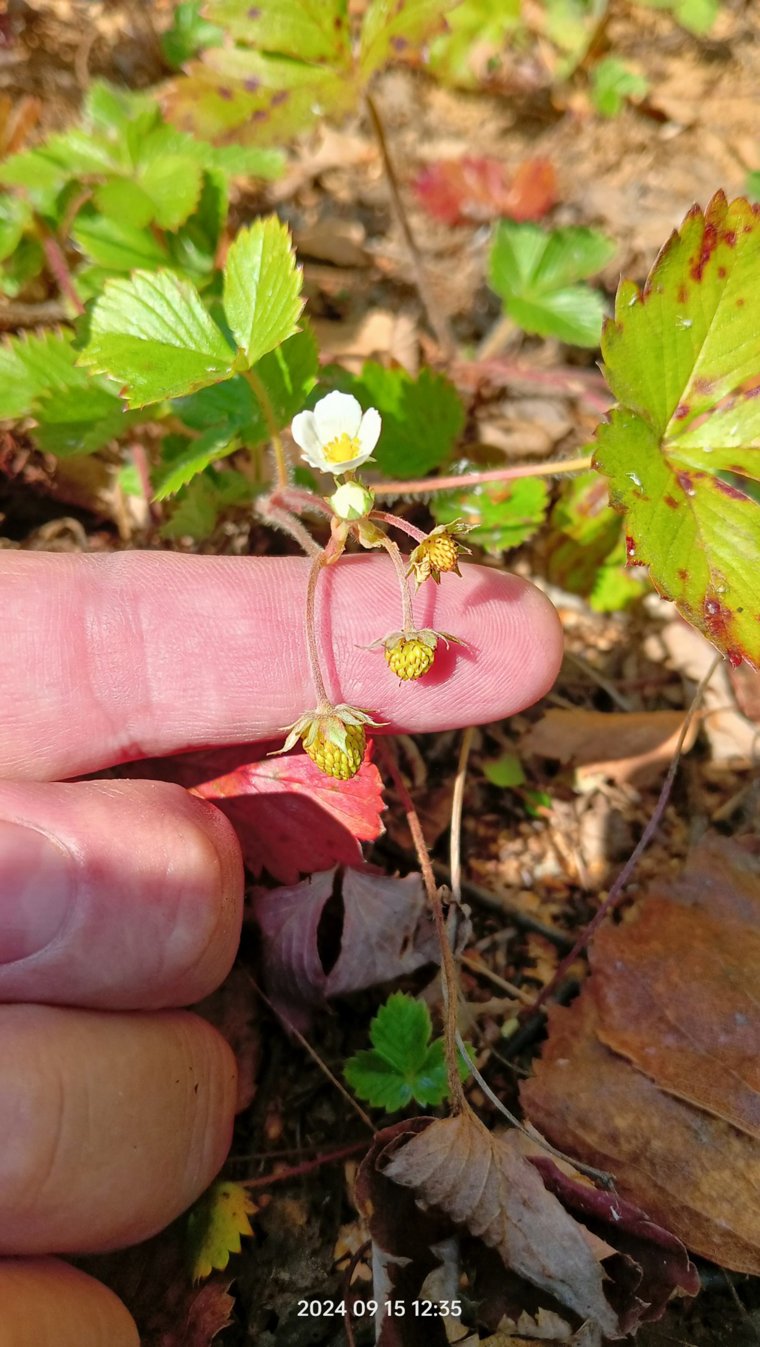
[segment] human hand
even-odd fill
[[[222,813],[173,784],[141,780],[65,781],[115,764],[190,749],[272,738],[314,702],[301,629],[308,562],[126,553],[101,558],[0,552],[0,683],[5,693],[0,738],[0,1215],[0,1347],[135,1347],[139,1339],[132,1319],[112,1292],[52,1254],[101,1251],[143,1240],[171,1221],[204,1190],[224,1162],[232,1133],[236,1075],[231,1050],[206,1022],[181,1008],[207,995],[223,980],[236,954],[244,879],[237,840]],[[396,684],[382,658],[362,648],[397,623],[398,586],[387,559],[363,556],[341,561],[320,579],[320,635],[335,659],[326,663],[331,693],[401,730],[434,730],[498,719],[538,699],[552,683],[560,661],[561,637],[556,615],[544,596],[521,580],[476,565],[416,602],[419,618],[468,642],[443,683]]]

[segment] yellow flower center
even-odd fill
[[[350,436],[345,432],[336,437],[323,447],[325,458],[332,463],[345,463],[358,456],[361,450],[358,438]]]

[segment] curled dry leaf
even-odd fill
[[[439,950],[420,875],[415,874],[402,878],[388,877],[368,869],[332,868],[294,886],[254,892],[252,912],[264,938],[263,963],[266,970],[267,987],[275,1004],[298,1026],[309,1024],[310,1008],[323,1002],[325,998],[345,994],[410,973],[427,963],[439,962]]]
[[[443,1212],[490,1247],[497,1250],[505,1265],[586,1319],[591,1319],[607,1336],[618,1336],[618,1317],[603,1294],[604,1273],[590,1245],[589,1237],[545,1187],[533,1165],[518,1151],[515,1132],[495,1137],[470,1113],[435,1121],[396,1153],[385,1167],[386,1176],[399,1184],[413,1189],[422,1205]]]
[[[756,1200],[760,1185],[758,1035],[760,862],[754,838],[744,845],[709,836],[693,853],[680,879],[668,885],[668,897],[656,885],[626,925],[605,929],[593,944],[593,975],[571,1009],[550,1011],[548,1040],[532,1079],[523,1084],[520,1095],[531,1120],[560,1147],[614,1172],[619,1192],[681,1238],[691,1250],[735,1271],[760,1273],[760,1237]]]

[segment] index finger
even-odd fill
[[[296,558],[257,559],[132,552],[101,556],[0,552],[0,676],[5,708],[0,725],[0,776],[59,780],[130,760],[198,748],[271,738],[315,704],[303,632],[308,560]],[[349,556],[323,572],[318,585],[317,632],[328,691],[334,700],[360,707],[394,730],[437,730],[496,720],[538,699],[554,681],[561,657],[561,633],[555,611],[540,591],[519,578],[477,565],[463,567],[463,579],[446,577],[440,588],[427,584],[414,601],[416,624],[452,633],[466,644],[441,653],[431,674],[418,683],[398,683],[380,652],[366,647],[400,625],[400,600],[394,571],[386,556]]]

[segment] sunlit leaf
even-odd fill
[[[76,352],[72,349],[72,333],[48,331],[41,335],[24,335],[8,339],[0,345],[0,419],[14,419],[31,414],[36,399],[47,390],[62,391],[72,386],[82,387],[87,378],[74,365]]]
[[[209,317],[194,286],[169,272],[135,272],[130,279],[108,281],[92,312],[88,341],[78,362],[117,380],[124,388],[128,404],[133,407],[185,394],[232,374],[234,355],[224,336]]]
[[[606,310],[604,295],[581,282],[601,269],[614,253],[615,245],[598,232],[587,228],[567,227],[548,232],[531,223],[519,223],[503,220],[496,227],[489,263],[489,278],[493,289],[502,297],[507,314],[527,332],[554,337],[575,345],[594,347],[599,345],[602,320]]]
[[[656,587],[676,603],[683,615],[736,663],[745,658],[760,666],[760,505],[756,497],[760,463],[760,366],[754,298],[760,285],[760,209],[740,198],[729,205],[719,192],[704,213],[695,206],[661,252],[643,288],[625,281],[618,290],[614,320],[606,325],[602,344],[607,379],[620,404],[597,432],[595,466],[609,478],[612,503],[626,514],[629,559],[647,564]]]
[[[301,297],[301,270],[297,268],[290,233],[274,215],[240,231],[228,252],[224,274],[224,308],[226,317],[239,348],[243,351],[250,366],[294,334],[303,305]]]
[[[548,490],[545,480],[536,477],[497,482],[482,483],[470,489],[464,488],[454,491],[442,491],[434,498],[431,508],[438,524],[452,523],[455,519],[463,519],[473,528],[467,538],[494,554],[519,546],[534,534],[543,522],[548,504]]]

